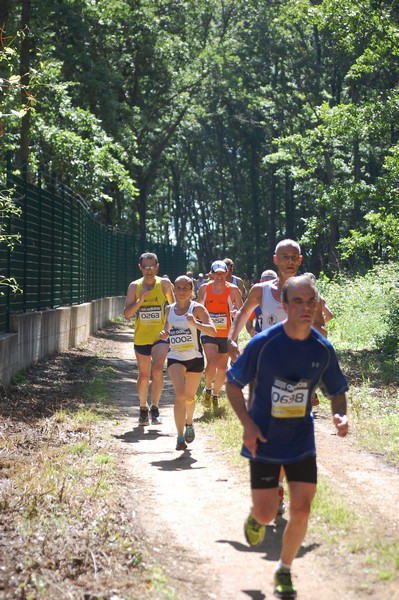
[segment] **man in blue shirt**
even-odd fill
[[[312,326],[319,295],[314,281],[309,276],[299,276],[287,279],[282,290],[282,301],[287,317],[284,321],[257,335],[248,343],[242,354],[227,373],[226,391],[230,402],[243,426],[243,440],[242,455],[250,459],[251,474],[252,510],[245,524],[245,535],[250,545],[259,545],[263,540],[267,524],[274,519],[279,501],[278,490],[280,467],[284,466],[290,494],[289,519],[283,535],[280,559],[274,576],[276,597],[287,599],[296,598],[296,592],[291,579],[291,565],[298,552],[306,533],[312,500],[316,492],[317,476],[316,454],[311,396],[317,385],[322,382],[331,401],[333,421],[340,437],[346,436],[348,429],[346,413],[346,400],[347,382],[340,368],[332,344]],[[250,401],[247,406],[242,389],[252,381]]]

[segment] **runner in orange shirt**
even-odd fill
[[[212,405],[215,411],[218,407],[218,394],[225,381],[225,376],[228,360],[227,338],[231,325],[231,312],[234,308],[238,310],[242,305],[241,292],[237,286],[226,282],[228,272],[227,265],[221,260],[212,262],[211,269],[212,280],[201,286],[198,296],[198,302],[204,305],[208,311],[217,331],[216,337],[202,335],[201,340],[206,358],[205,379],[204,407],[209,409]]]

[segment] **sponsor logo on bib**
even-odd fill
[[[141,307],[139,311],[140,315],[140,320],[142,324],[150,324],[157,323],[157,324],[162,322],[162,314],[160,306],[155,305],[153,306],[145,306]]]
[[[307,403],[310,389],[309,388],[310,384],[309,380],[301,380],[297,382],[292,382],[282,378],[275,378],[272,387],[271,392],[272,408],[271,413],[274,418],[293,418],[304,417],[306,414]]]
[[[210,315],[216,328],[216,330],[220,330],[227,329],[227,315],[224,313],[216,313],[210,312]]]

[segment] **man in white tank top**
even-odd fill
[[[231,360],[234,362],[240,353],[237,342],[238,336],[241,330],[245,325],[253,310],[260,305],[262,312],[262,326],[263,330],[267,329],[275,324],[284,320],[286,316],[281,301],[281,291],[284,284],[289,278],[295,276],[303,258],[301,252],[299,244],[295,241],[286,238],[277,244],[273,258],[273,261],[277,268],[278,277],[274,280],[256,284],[250,289],[248,296],[242,307],[237,313],[228,337],[228,348]],[[322,335],[326,335],[326,331],[323,315],[316,314],[314,326]]]
[[[232,361],[236,360],[240,352],[237,343],[238,335],[247,322],[248,318],[258,305],[262,311],[262,330],[266,330],[276,324],[283,321],[286,317],[281,298],[281,291],[286,281],[296,275],[303,258],[301,252],[299,244],[293,240],[285,239],[278,243],[273,257],[273,261],[277,268],[278,277],[271,281],[255,284],[250,290],[247,298],[241,309],[237,313],[228,337],[228,350]],[[323,335],[326,336],[326,330],[320,302],[316,308],[313,326]],[[278,513],[283,514],[285,510],[283,483],[284,474],[282,470],[280,477],[280,504]],[[316,406],[319,402],[315,393],[312,398],[312,403]]]

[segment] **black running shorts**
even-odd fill
[[[227,343],[227,338],[220,338],[209,336],[204,335],[202,336],[201,337],[201,342],[204,346],[204,344],[210,344],[208,343],[214,344],[218,346],[218,353],[220,354],[224,354],[228,352]]]
[[[194,372],[201,373],[204,369],[204,357],[198,357],[193,359],[184,361],[172,358],[167,358],[167,368],[176,363],[181,364],[185,367],[187,372]]]
[[[280,470],[283,465],[287,481],[312,483],[317,484],[317,468],[316,457],[310,457],[298,462],[289,464],[271,464],[250,460],[250,467],[251,489],[269,489],[278,487]]]
[[[151,356],[152,350],[152,349],[155,345],[162,344],[169,344],[169,340],[158,340],[153,344],[148,344],[142,345],[134,344],[134,349],[135,353],[146,356]]]

